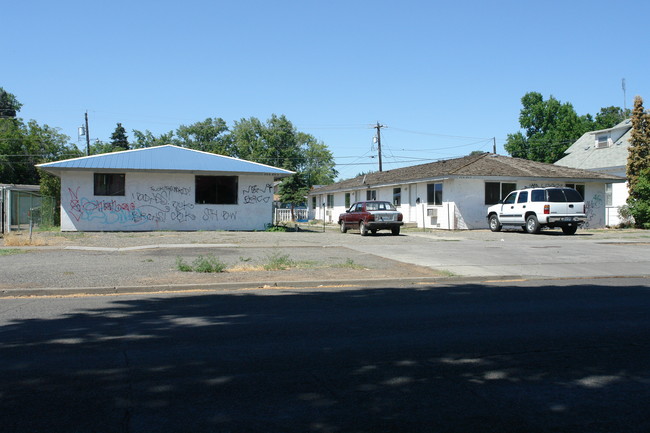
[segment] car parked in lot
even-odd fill
[[[379,230],[391,230],[393,235],[399,235],[401,226],[403,225],[403,216],[390,202],[382,201],[361,201],[353,204],[346,212],[339,215],[338,222],[341,233],[346,233],[348,229],[359,229],[362,236],[366,236],[370,231],[373,235]]]
[[[503,225],[519,226],[529,233],[538,233],[543,227],[553,228],[560,227],[564,234],[571,235],[575,233],[578,228],[586,222],[585,205],[583,197],[574,188],[556,187],[547,187],[545,188],[530,188],[513,191],[500,202],[488,208],[487,217],[490,229],[494,232],[500,231]]]

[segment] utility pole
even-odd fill
[[[385,125],[381,125],[378,121],[375,126],[373,128],[377,129],[377,142],[378,152],[379,168],[379,172],[382,172],[382,162],[381,145],[381,141],[380,130],[385,127]]]
[[[496,154],[497,153],[496,148],[496,137],[493,137],[493,154]]]
[[[622,86],[624,102],[624,106],[623,108],[624,112],[624,117],[628,116],[627,115],[626,100],[626,81],[624,77],[622,80]]]
[[[86,110],[85,115],[85,130],[87,149],[87,156],[91,155],[90,154],[90,140],[89,136],[88,117],[88,113]]]

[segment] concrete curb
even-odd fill
[[[354,288],[401,288],[422,285],[473,283],[480,283],[502,281],[525,281],[521,276],[505,276],[501,277],[427,277],[348,280],[332,280],[328,281],[316,280],[262,282],[251,281],[234,283],[174,284],[143,286],[115,286],[59,288],[55,287],[43,288],[21,288],[0,290],[0,298],[52,296],[115,295],[156,293],[189,292],[195,291],[224,292],[247,290],[264,290],[297,289],[320,290]]]

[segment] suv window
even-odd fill
[[[517,192],[513,192],[506,197],[503,202],[505,204],[511,204],[515,203],[516,195],[517,197]]]
[[[517,203],[526,203],[528,200],[528,191],[523,191],[519,193],[519,196],[517,200]]]
[[[566,202],[566,198],[562,190],[560,189],[549,189],[547,190],[548,200],[550,202],[560,202],[558,203]]]
[[[546,191],[537,189],[531,191],[531,201],[534,202],[542,202],[546,201],[545,196],[545,192]]]
[[[577,190],[573,189],[565,189],[564,192],[566,196],[567,201],[570,202],[581,202],[583,201],[583,197],[581,195]]]

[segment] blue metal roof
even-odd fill
[[[293,174],[292,171],[235,158],[169,145],[95,155],[41,164],[36,165],[46,171],[57,172],[64,170],[133,170],[144,171],[148,170],[163,171],[182,171],[225,172],[261,174],[271,174],[279,176],[287,176]]]

